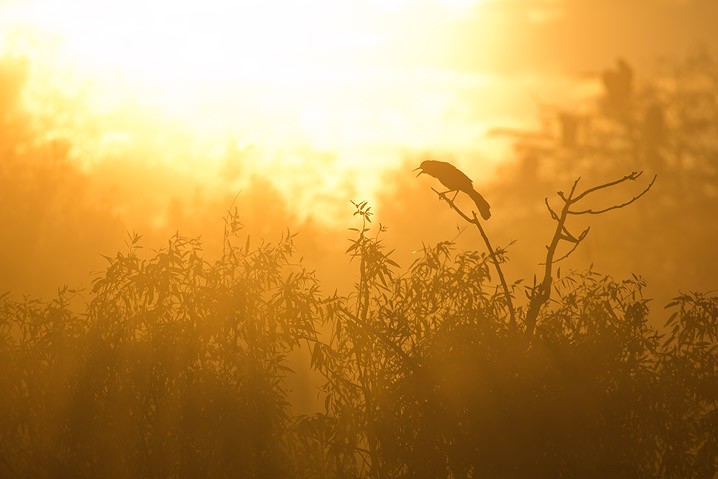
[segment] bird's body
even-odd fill
[[[471,179],[465,174],[450,163],[441,161],[431,160],[427,160],[422,162],[418,169],[422,170],[419,174],[425,173],[438,179],[450,191],[461,191],[470,196],[476,205],[482,217],[487,221],[490,217],[490,206],[486,200],[473,187]]]

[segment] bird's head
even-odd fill
[[[416,175],[417,177],[423,174],[428,174],[426,170],[430,169],[431,160],[426,160],[421,163],[419,167],[418,167],[411,171],[413,171],[422,170]]]

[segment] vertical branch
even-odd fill
[[[526,334],[528,338],[532,337],[540,309],[550,299],[550,295],[552,284],[552,271],[556,250],[561,239],[570,237],[563,234],[568,233],[565,228],[565,224],[577,185],[580,178],[577,178],[574,182],[567,198],[560,194],[564,201],[564,205],[559,216],[550,207],[546,199],[546,203],[552,217],[557,223],[551,242],[547,247],[547,251],[546,260],[544,264],[544,275],[542,280],[538,287],[533,291],[525,318]]]
[[[368,311],[369,293],[369,282],[367,276],[367,257],[369,240],[366,235],[368,229],[367,224],[371,222],[371,208],[365,200],[359,203],[352,201],[351,202],[356,208],[354,215],[360,215],[362,219],[361,231],[355,228],[350,229],[359,232],[359,237],[347,251],[347,253],[351,252],[352,258],[359,257],[359,281],[357,287],[357,294],[356,315],[366,321]]]
[[[496,270],[505,296],[510,318],[509,323],[511,329],[515,330],[517,325],[515,309],[510,291],[501,267],[501,263],[498,258],[496,253],[475,212],[473,212],[473,218],[471,218],[458,208],[453,201],[446,196],[446,193],[442,193],[432,188],[432,190],[438,194],[440,198],[446,201],[452,209],[458,213],[464,220],[476,226],[489,252],[489,255]]]
[[[487,248],[500,280],[509,311],[510,319],[509,326],[515,332],[517,323],[516,322],[515,311],[510,291],[501,267],[501,264],[497,257],[496,253],[491,244],[489,239],[475,213],[474,212],[472,224],[475,224],[481,235]]]
[[[379,442],[375,432],[375,402],[372,387],[373,376],[371,349],[367,350],[372,343],[365,337],[354,336],[352,340],[353,344],[352,348],[356,364],[359,386],[364,397],[363,406],[363,411],[368,427],[366,433],[366,444],[370,459],[369,464],[372,476],[382,477],[382,460],[379,450]],[[357,298],[356,313],[352,316],[346,309],[342,310],[354,323],[357,327],[357,332],[372,328],[369,319],[370,291],[369,262],[373,261],[369,254],[372,240],[367,237],[368,225],[371,221],[371,208],[365,200],[359,203],[352,202],[356,209],[354,215],[360,215],[362,219],[361,230],[357,230],[360,236],[346,252],[352,252],[352,257],[359,256],[359,281],[357,285]]]
[[[628,181],[634,181],[640,177],[643,172],[633,172],[621,178],[589,188],[580,193],[576,194],[576,190],[580,177],[575,180],[568,195],[558,191],[558,196],[564,202],[559,215],[552,209],[547,198],[545,202],[552,219],[556,221],[556,227],[550,243],[547,247],[546,259],[544,264],[544,274],[541,283],[533,289],[525,318],[526,335],[529,340],[533,335],[541,308],[550,300],[551,288],[553,283],[552,272],[554,264],[568,257],[588,234],[589,228],[585,229],[580,235],[576,236],[570,233],[566,226],[568,215],[599,215],[615,209],[621,209],[635,202],[650,190],[656,179],[656,175],[641,192],[625,202],[594,210],[595,209],[574,210],[574,206],[589,195],[598,191],[614,187]],[[572,243],[573,247],[565,254],[559,258],[555,257],[559,245],[562,241]]]
[[[367,240],[365,236],[366,226],[366,219],[363,217],[362,230],[359,240],[360,244],[360,252],[359,256],[360,266],[360,271],[357,302],[357,315],[361,318],[363,322],[366,322],[367,312],[368,314],[369,290],[369,286],[367,276],[367,272],[366,255],[367,257],[366,244]]]

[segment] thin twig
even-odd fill
[[[473,220],[457,207],[455,206],[454,202],[447,197],[445,192],[440,192],[432,187],[431,189],[439,196],[441,200],[446,201],[450,206],[455,211],[466,221],[473,224]]]
[[[653,179],[641,193],[635,196],[628,201],[618,205],[614,205],[600,210],[594,210],[590,209],[578,211],[569,210],[569,214],[575,215],[588,214],[593,214],[595,215],[607,212],[616,209],[622,208],[631,204],[636,201],[650,190],[654,183],[658,175],[654,175]]]
[[[569,194],[569,198],[571,198],[577,187],[579,181],[580,181],[581,177],[577,177],[573,184],[571,188],[571,193]],[[570,200],[567,200],[563,192],[558,190],[557,194],[564,202],[568,202]],[[574,200],[574,202],[576,201],[578,200]]]
[[[591,227],[589,227],[583,231],[573,244],[574,244],[572,248],[566,253],[562,256],[552,262],[555,264],[565,259],[576,250],[578,246],[588,233]],[[538,263],[541,265],[545,265],[545,263]]]
[[[553,210],[548,201],[548,197],[546,197],[545,200],[545,204],[552,218],[553,219],[557,221],[559,220],[558,216],[554,210]]]
[[[575,203],[579,201],[588,195],[598,190],[607,188],[612,186],[617,185],[626,181],[634,181],[642,175],[643,171],[638,172],[633,172],[619,179],[590,188],[574,198],[572,202]],[[652,180],[651,184],[654,182]]]

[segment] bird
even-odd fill
[[[473,188],[472,181],[468,176],[451,164],[447,162],[432,160],[425,160],[413,171],[422,170],[416,175],[427,174],[436,178],[449,190],[443,193],[455,192],[454,199],[460,190],[470,196],[476,205],[483,219],[488,220],[491,216],[489,203]]]

